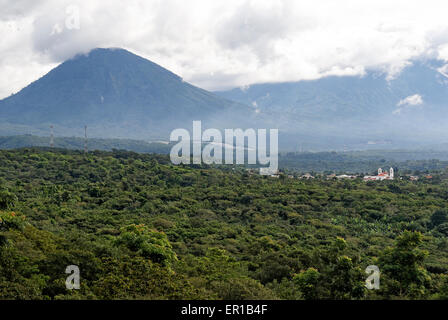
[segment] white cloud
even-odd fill
[[[448,44],[447,44],[440,46],[438,49],[438,58],[442,60],[448,61]]]
[[[448,3],[443,0],[408,1],[372,0],[367,1],[351,0],[319,0],[311,2],[288,0],[190,0],[128,0],[124,6],[122,1],[41,0],[37,1],[0,0],[0,71],[0,98],[9,95],[46,73],[58,63],[80,52],[86,52],[95,47],[122,47],[141,55],[173,71],[188,81],[207,89],[217,89],[245,86],[252,83],[303,80],[332,75],[363,75],[366,69],[384,70],[393,78],[413,58],[430,57],[448,60],[448,23],[446,17]],[[80,30],[70,30],[65,27],[67,16],[66,8],[74,4],[80,8]]]
[[[448,64],[445,65],[437,69],[437,71],[445,77],[448,78]]]
[[[422,96],[418,94],[413,94],[415,95],[412,95],[400,100],[397,104],[397,109],[393,111],[393,114],[401,114],[402,110],[405,108],[422,105],[423,104],[423,100]]]
[[[414,106],[423,104],[423,100],[421,95],[417,94],[414,94],[403,99],[398,102],[397,106]]]

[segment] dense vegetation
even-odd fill
[[[300,180],[283,176],[279,179],[249,174],[243,170],[226,171],[215,168],[172,166],[167,156],[138,154],[130,152],[92,152],[86,155],[77,151],[23,149],[0,152],[0,299],[327,299],[448,299],[448,174],[442,171],[431,180],[414,182],[401,180],[366,183],[360,180]],[[69,291],[65,287],[65,267],[76,264],[81,270],[81,289]],[[364,269],[371,264],[379,266],[381,273],[380,290],[366,290]]]

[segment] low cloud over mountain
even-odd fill
[[[424,1],[343,1],[321,0],[312,2],[285,0],[260,1],[246,0],[141,1],[129,0],[124,7],[122,1],[112,0],[105,6],[103,1],[58,0],[23,1],[11,0],[0,0],[0,33],[2,40],[0,47],[0,67],[2,74],[0,81],[0,97],[5,97],[21,89],[31,81],[43,75],[60,63],[79,53],[85,53],[96,47],[123,47],[168,68],[191,83],[209,90],[220,90],[257,83],[308,80],[334,75],[361,75],[372,69],[386,71],[392,79],[412,60],[423,58],[448,59],[448,28],[445,23],[448,9],[443,1],[432,0]],[[70,27],[73,21],[79,19],[79,28]]]

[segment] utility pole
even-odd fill
[[[85,138],[84,149],[84,153],[87,153],[88,152],[87,141],[88,143],[87,132],[87,125],[85,125]]]
[[[50,141],[50,147],[53,148],[54,146],[54,138],[53,125],[50,125],[51,132]]]

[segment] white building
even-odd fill
[[[364,181],[372,181],[393,180],[394,178],[394,169],[392,168],[390,168],[389,172],[381,170],[383,169],[381,168],[378,169],[378,174],[375,176],[364,176]]]

